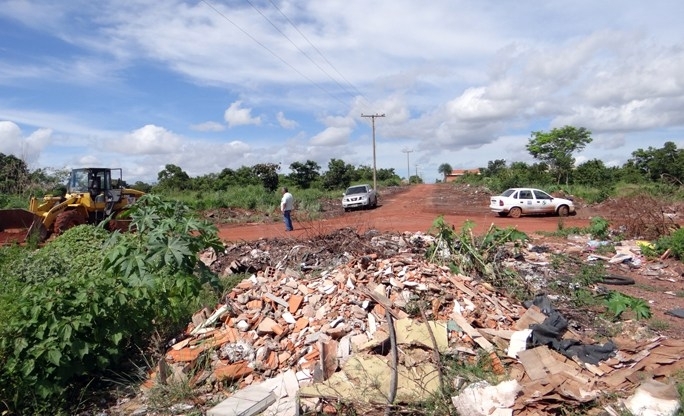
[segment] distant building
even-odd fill
[[[481,175],[479,167],[474,169],[454,169],[451,173],[446,175],[446,182],[450,182],[454,181],[463,176],[466,174]]]

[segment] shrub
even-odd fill
[[[187,207],[179,203],[169,203],[147,194],[130,211],[133,225],[137,231],[133,234],[108,233],[100,228],[84,225],[69,230],[38,251],[5,252],[0,257],[0,282],[5,283],[5,291],[0,294],[3,310],[4,325],[0,329],[0,402],[6,405],[10,413],[16,412],[24,414],[54,413],[74,403],[73,399],[87,384],[89,380],[114,367],[132,346],[145,343],[144,335],[156,331],[165,336],[173,329],[185,324],[196,303],[204,282],[218,283],[218,279],[198,259],[197,253],[207,247],[219,248],[220,243],[213,227],[192,217]]]
[[[662,237],[656,241],[655,247],[655,251],[660,254],[662,254],[669,249],[672,256],[680,260],[684,260],[684,228],[681,228],[674,231],[671,235]]]

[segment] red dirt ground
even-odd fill
[[[250,224],[221,225],[219,231],[220,238],[225,241],[247,241],[265,238],[308,236],[312,233],[317,234],[329,232],[341,228],[351,227],[361,232],[371,229],[382,231],[394,231],[427,232],[436,218],[442,214],[447,223],[459,230],[465,221],[470,220],[475,223],[474,232],[483,233],[493,224],[502,228],[513,226],[524,232],[547,231],[557,231],[560,219],[552,216],[545,217],[502,218],[488,211],[489,195],[480,191],[458,192],[452,184],[421,184],[404,188],[389,195],[380,195],[378,207],[374,209],[354,211],[344,213],[340,205],[337,209],[339,213],[331,218],[311,221],[300,217],[296,211],[293,215],[295,231],[286,233],[282,221],[278,222]],[[586,227],[590,221],[585,217],[580,215],[561,219],[566,227]]]

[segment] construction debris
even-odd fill
[[[425,248],[434,240],[430,235],[406,233],[397,235],[375,236],[358,251],[337,236],[335,250],[320,245],[319,254],[326,250],[337,259],[335,266],[326,268],[311,254],[301,255],[302,244],[294,245],[277,261],[267,259],[268,242],[245,250],[241,258],[219,266],[228,274],[254,270],[252,274],[234,287],[213,311],[199,311],[182,335],[177,338],[147,384],[165,383],[178,374],[185,374],[196,389],[215,392],[229,387],[237,391],[210,411],[209,415],[298,414],[296,409],[334,412],[327,404],[337,402],[376,407],[413,404],[429,400],[440,388],[442,370],[433,353],[446,354],[471,363],[483,355],[489,356],[489,370],[504,382],[497,385],[478,383],[462,387],[452,401],[461,414],[534,415],[554,414],[559,408],[590,402],[607,393],[625,395],[636,391],[645,376],[664,383],[669,375],[684,368],[684,341],[658,337],[642,340],[615,337],[607,355],[591,361],[570,353],[563,355],[541,342],[532,342],[534,331],[548,320],[550,311],[541,302],[525,305],[514,302],[477,278],[453,273],[449,268],[425,261]],[[553,343],[590,346],[599,343],[563,324],[555,330]],[[528,250],[524,255],[541,261],[544,251]],[[394,344],[399,357],[395,368],[389,357]],[[396,398],[392,394],[392,374],[397,379]],[[338,231],[350,239],[350,231]],[[210,263],[220,261],[207,254]]]

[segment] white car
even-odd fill
[[[353,208],[368,208],[377,206],[377,193],[370,185],[366,184],[351,186],[343,193],[342,204],[345,211],[348,211]]]
[[[575,213],[575,208],[573,202],[567,199],[554,197],[541,190],[533,188],[512,188],[505,191],[500,195],[491,197],[490,204],[490,210],[496,213],[500,216],[509,216],[515,218],[525,215],[548,214],[556,214],[563,217]]]

